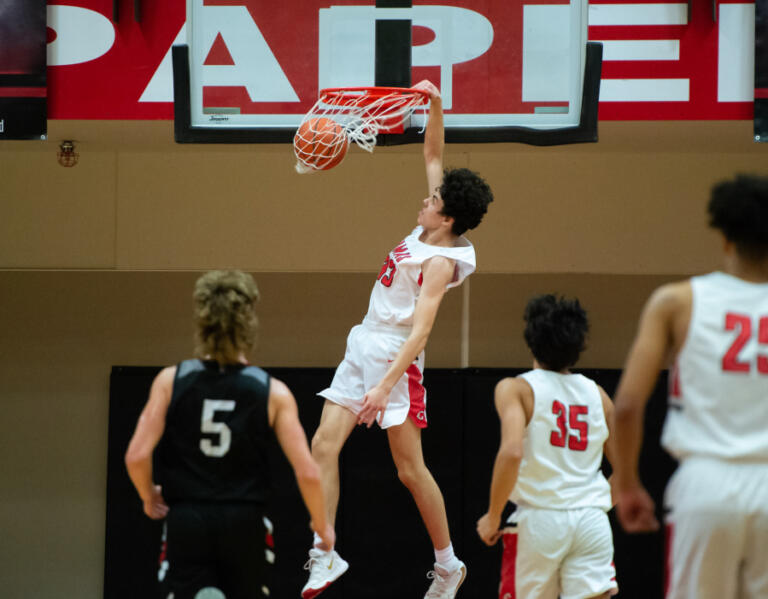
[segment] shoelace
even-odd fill
[[[313,562],[315,562],[319,561],[318,558],[312,557],[310,557],[305,564],[304,563],[303,569],[310,571],[312,567]]]
[[[428,579],[433,580],[433,582],[428,591],[425,599],[432,597],[438,597],[442,591],[441,586],[446,583],[446,579],[434,570],[430,570],[426,575]],[[436,596],[435,593],[439,593]]]

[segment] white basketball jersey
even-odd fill
[[[595,382],[579,374],[562,374],[541,369],[535,369],[521,375],[532,387],[534,395],[533,412],[525,432],[523,452],[517,483],[510,497],[512,502],[547,509],[568,509],[595,507],[608,511],[611,507],[610,486],[600,470],[603,456],[603,446],[609,435],[600,393]]]
[[[424,262],[435,256],[444,256],[455,261],[456,265],[453,280],[448,284],[448,288],[460,285],[463,280],[475,270],[475,251],[471,243],[463,236],[459,237],[455,247],[444,247],[427,244],[418,239],[424,229],[419,225],[397,246],[388,255],[380,272],[371,294],[366,320],[375,324],[383,324],[393,326],[412,326],[414,309],[422,283],[421,269]]]
[[[662,446],[678,459],[693,455],[723,459],[768,461],[768,283],[751,283],[720,271],[691,279],[693,295],[692,311],[686,339],[670,374],[669,407],[662,436]]]

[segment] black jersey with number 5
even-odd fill
[[[268,419],[269,375],[258,367],[243,365],[229,365],[222,367],[216,361],[185,360],[178,365],[167,415],[165,430],[158,451],[158,481],[162,486],[162,494],[169,504],[186,501],[201,502],[264,502],[269,487],[268,450],[273,435]]]

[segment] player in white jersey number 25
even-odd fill
[[[661,368],[671,366],[668,407],[661,443],[680,463],[665,491],[667,554],[667,599],[768,598],[768,178],[742,175],[713,187],[708,207],[710,225],[722,234],[723,270],[662,286],[647,301],[616,395],[616,463],[617,516],[627,532],[644,532],[659,528],[654,503],[642,485],[637,467],[642,440],[644,410]]]

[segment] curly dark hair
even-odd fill
[[[589,327],[587,315],[577,299],[570,300],[550,294],[533,297],[527,304],[524,314],[526,324],[524,335],[527,344],[538,362],[547,369],[560,371],[573,365],[577,362],[581,353],[585,348],[585,342]]]
[[[739,254],[748,260],[761,261],[768,258],[768,177],[741,174],[730,180],[723,181],[715,185],[712,190],[708,208],[710,226],[720,230],[728,240],[734,243]]]
[[[196,355],[201,358],[209,358],[217,361],[221,364],[236,363],[241,353],[246,353],[252,349],[255,343],[258,322],[255,310],[255,304],[259,298],[258,288],[251,275],[240,271],[210,271],[201,276],[196,282],[193,295],[195,303],[196,338]]]
[[[476,173],[466,168],[444,169],[442,182],[439,190],[443,203],[442,214],[454,218],[452,229],[453,234],[461,235],[465,232],[478,226],[487,211],[488,204],[493,201],[493,194],[485,180]]]

